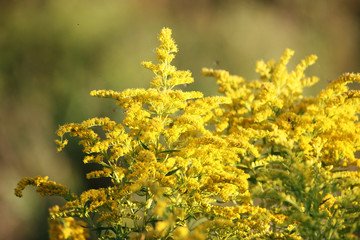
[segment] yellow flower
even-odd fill
[[[49,220],[50,228],[49,232],[50,238],[50,240],[65,240],[69,239],[74,240],[85,240],[89,238],[90,236],[86,228],[85,229],[86,223],[82,221],[77,221],[73,218],[72,217],[68,217],[63,219]]]
[[[165,235],[166,230],[169,228],[170,223],[167,221],[160,221],[156,223],[155,230],[158,236]]]
[[[33,178],[26,177],[21,180],[18,184],[16,189],[15,190],[15,195],[19,197],[23,197],[22,192],[25,188],[25,187],[29,185],[36,186],[36,191],[40,193],[41,196],[53,196],[53,195],[66,197],[67,198],[72,196],[67,188],[68,187],[63,186],[52,181],[48,181],[48,177],[47,176],[45,177],[37,176]]]
[[[256,70],[260,79],[249,82],[224,70],[203,69],[203,75],[215,77],[222,97],[204,97],[200,91],[185,92],[175,88],[179,85],[193,83],[191,72],[179,70],[171,64],[178,50],[169,28],[163,28],[159,36],[160,45],[156,50],[158,63],[142,62],[143,66],[155,73],[148,89],[127,89],[123,91],[103,90],[93,90],[90,95],[115,100],[123,109],[124,117],[121,124],[107,118],[92,118],[79,123],[72,123],[59,127],[57,144],[59,152],[69,143],[65,136],[78,137],[85,154],[84,163],[98,164],[100,168],[87,174],[87,178],[107,177],[113,181],[107,188],[89,189],[75,196],[65,186],[48,181],[48,177],[22,178],[14,192],[20,198],[26,186],[33,185],[42,196],[55,195],[63,197],[67,202],[63,207],[56,206],[50,209],[50,239],[84,239],[89,237],[85,226],[97,231],[101,239],[156,239],[290,239],[349,238],[354,231],[358,231],[357,226],[350,224],[360,220],[359,206],[360,160],[355,153],[360,150],[360,90],[349,90],[348,83],[360,82],[360,74],[348,73],[330,83],[328,87],[315,97],[303,98],[303,88],[317,83],[317,77],[306,77],[304,71],[316,61],[317,57],[312,55],[304,59],[291,72],[286,68],[295,51],[286,49],[278,61],[257,61]],[[75,219],[84,219],[85,223]]]
[[[178,240],[185,239],[187,238],[190,232],[188,228],[187,227],[179,226],[174,230],[174,239]]]

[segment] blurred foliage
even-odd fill
[[[313,53],[319,56],[317,64],[309,69],[309,75],[317,75],[321,79],[314,89],[323,89],[328,80],[336,79],[342,72],[358,72],[360,64],[360,1],[295,0],[229,1],[184,0],[180,1],[161,0],[109,1],[88,0],[40,1],[9,1],[1,0],[0,5],[0,121],[0,155],[2,180],[0,187],[1,214],[0,235],[5,239],[47,239],[36,230],[45,228],[47,207],[38,203],[36,194],[25,193],[27,201],[16,200],[12,193],[19,177],[49,174],[52,178],[77,190],[90,187],[80,169],[80,149],[76,148],[59,155],[53,142],[58,125],[97,116],[107,115],[112,118],[122,118],[122,112],[113,108],[110,102],[103,102],[89,96],[89,92],[94,89],[108,89],[121,90],[127,88],[147,87],[152,75],[139,64],[144,59],[153,59],[154,52],[148,50],[158,46],[152,34],[165,26],[171,27],[181,51],[174,62],[181,69],[191,69],[196,82],[189,88],[200,90],[209,95],[216,95],[216,84],[200,75],[201,67],[207,67],[227,69],[232,73],[252,79],[257,76],[252,74],[257,59],[278,58],[286,47],[294,49],[299,57]],[[289,67],[300,60],[294,57]],[[305,93],[312,96],[316,93]]]

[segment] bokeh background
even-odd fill
[[[295,49],[295,55],[289,64],[292,69],[302,58],[315,53],[319,58],[316,64],[307,71],[308,75],[318,75],[321,81],[310,90],[305,91],[306,96],[314,95],[344,72],[360,72],[360,1],[344,0],[247,0],[230,1],[224,0],[132,0],[89,0],[85,1],[77,0],[18,1],[0,0],[0,217],[0,239],[47,239],[47,209],[54,204],[63,204],[59,198],[42,198],[31,188],[25,190],[23,199],[17,199],[12,192],[18,180],[25,176],[48,175],[50,179],[70,187],[72,191],[78,192],[91,187],[97,187],[96,183],[87,181],[84,176],[87,170],[82,164],[82,152],[76,141],[71,141],[66,151],[58,153],[54,144],[55,132],[59,125],[70,122],[77,122],[93,117],[106,115],[115,120],[121,119],[122,113],[111,100],[90,97],[89,92],[94,89],[112,89],[120,91],[127,88],[148,87],[153,74],[139,65],[142,60],[156,60],[154,49],[158,46],[157,36],[163,26],[170,27],[180,50],[174,62],[179,69],[192,71],[196,81],[187,89],[203,91],[207,95],[218,94],[215,80],[201,76],[201,67],[226,69],[249,80],[257,79],[254,69],[257,60],[278,59],[286,48]]]

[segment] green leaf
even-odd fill
[[[111,168],[111,166],[104,162],[100,162],[98,163],[104,167],[109,168]]]
[[[236,166],[241,169],[248,169],[249,167],[243,164],[237,164]]]
[[[178,171],[181,167],[178,168],[173,170],[167,173],[165,176],[169,176],[172,175]]]
[[[162,151],[159,153],[167,153],[180,152],[180,150],[174,150],[176,149],[172,150],[168,150]]]
[[[141,145],[144,149],[149,150],[150,150],[148,146],[146,146],[141,140],[140,142]]]
[[[163,125],[165,125],[169,124],[173,122],[173,120],[169,120],[163,123]]]

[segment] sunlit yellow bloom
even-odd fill
[[[169,28],[163,28],[159,35],[160,46],[156,50],[158,63],[142,62],[143,66],[155,74],[148,89],[127,89],[122,91],[104,90],[92,90],[90,96],[113,99],[123,110],[122,122],[118,123],[106,117],[89,119],[79,123],[70,123],[59,127],[57,144],[59,152],[68,144],[67,135],[79,138],[84,154],[83,163],[99,165],[96,169],[86,174],[87,179],[107,178],[111,181],[107,187],[87,190],[77,195],[70,192],[67,187],[48,181],[48,177],[22,178],[15,190],[16,196],[21,197],[26,186],[31,185],[43,196],[61,196],[67,201],[62,207],[56,206],[50,209],[50,239],[88,239],[87,227],[95,232],[103,239],[297,239],[351,239],[360,229],[356,223],[360,221],[360,160],[357,154],[360,150],[360,90],[350,90],[347,84],[360,81],[360,74],[350,73],[343,74],[315,97],[303,97],[303,89],[316,83],[319,79],[314,76],[306,77],[304,71],[316,62],[317,57],[312,55],[304,59],[290,72],[287,66],[295,52],[287,48],[278,61],[273,60],[256,62],[256,70],[260,79],[249,82],[224,70],[203,69],[203,75],[214,77],[223,96],[205,97],[198,91],[187,92],[177,89],[177,85],[188,84],[194,81],[190,71],[179,70],[171,64],[178,50]]]
[[[36,186],[36,191],[40,193],[41,196],[53,196],[53,195],[66,197],[70,197],[70,193],[67,187],[63,186],[52,181],[48,181],[48,177],[47,176],[45,177],[37,176],[33,178],[26,177],[21,180],[18,184],[16,189],[15,190],[15,195],[19,197],[23,197],[22,192],[25,188],[27,185]]]
[[[50,240],[65,240],[69,239],[74,240],[84,240],[89,239],[90,235],[85,227],[86,223],[82,221],[76,221],[73,217],[69,217],[64,219],[50,220],[49,221],[50,226],[49,233]]]

